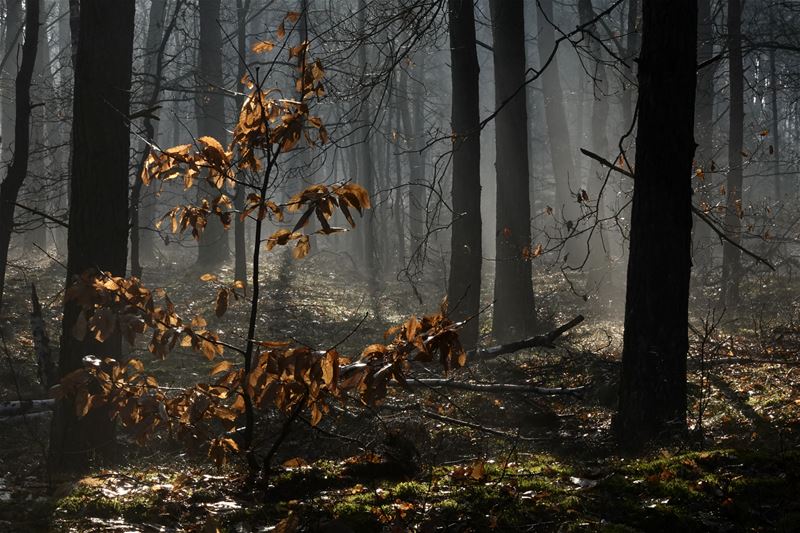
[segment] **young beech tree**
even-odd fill
[[[686,430],[686,362],[688,347],[688,302],[691,265],[691,176],[695,144],[693,136],[696,73],[697,0],[676,0],[669,2],[644,1],[643,6],[643,40],[639,66],[639,114],[625,314],[624,342],[619,407],[615,420],[615,429],[622,443],[635,447],[673,432]]]
[[[344,358],[333,348],[318,350],[281,341],[258,340],[261,249],[292,244],[294,258],[302,258],[310,251],[310,226],[317,224],[316,234],[327,235],[346,230],[329,224],[337,210],[354,227],[352,209],[360,213],[370,206],[367,190],[351,182],[310,186],[280,206],[267,196],[277,171],[277,161],[288,151],[299,149],[303,138],[309,146],[327,141],[327,133],[319,117],[310,113],[313,100],[324,93],[322,64],[308,61],[308,40],[289,48],[289,60],[298,60],[297,100],[276,98],[277,91],[262,89],[263,80],[252,79],[228,148],[209,136],[150,155],[141,177],[146,184],[181,179],[188,189],[202,179],[212,195],[196,204],[176,206],[164,216],[174,232],[190,231],[197,239],[212,218],[229,228],[233,215],[255,224],[251,263],[252,274],[248,331],[243,345],[229,344],[208,328],[204,317],[183,318],[164,291],[150,291],[137,278],[90,271],[79,277],[66,293],[67,304],[80,310],[74,333],[102,341],[121,333],[132,345],[139,335],[148,334],[150,353],[163,358],[178,345],[189,348],[216,362],[209,380],[175,394],[161,389],[139,359],[91,361],[63,378],[56,390],[58,397],[72,399],[72,410],[82,417],[101,407],[142,442],[157,430],[163,430],[191,445],[206,446],[211,459],[224,464],[230,452],[245,451],[251,470],[266,469],[285,433],[277,436],[273,447],[260,462],[252,449],[255,413],[273,407],[289,415],[290,421],[307,409],[314,425],[329,411],[329,403],[353,394],[371,405],[385,396],[390,379],[404,383],[409,357],[419,361],[438,360],[446,370],[465,364],[465,356],[456,333],[457,326],[440,313],[419,319],[414,316],[386,333],[392,342],[368,345],[357,358]],[[215,314],[219,317],[226,312],[230,299],[240,299],[244,282],[223,283],[211,272],[200,279],[216,286]],[[248,186],[243,212],[236,213],[226,189]],[[280,224],[296,213],[295,223],[262,237],[267,217]],[[278,29],[278,36],[286,35],[286,25],[296,23],[300,14],[290,11]],[[255,53],[269,53],[276,45],[261,40],[251,47]],[[241,179],[244,173],[261,176],[256,182]]]

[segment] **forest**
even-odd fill
[[[534,531],[800,532],[800,1],[767,0],[0,0],[0,532],[435,532]]]

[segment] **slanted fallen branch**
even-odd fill
[[[437,387],[491,393],[530,393],[542,395],[575,395],[585,390],[584,386],[568,388],[566,387],[555,387],[551,388],[520,384],[482,383],[474,383],[458,381],[447,379],[425,378],[409,378],[406,384],[410,387],[420,386]]]
[[[542,346],[545,347],[553,347],[553,342],[567,331],[575,327],[585,319],[582,315],[578,315],[573,319],[552,331],[543,335],[536,336],[506,344],[485,348],[480,348],[473,350],[467,351],[467,360],[477,359],[484,360],[492,359],[502,355],[515,352],[523,349]]]
[[[536,437],[528,437],[521,435],[507,432],[475,423],[439,414],[423,408],[418,404],[412,404],[410,405],[401,405],[397,406],[391,405],[382,405],[381,409],[389,409],[395,411],[415,411],[428,418],[451,424],[465,427],[513,441],[521,441],[534,442],[547,440],[546,438]]]

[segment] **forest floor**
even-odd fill
[[[800,294],[798,287],[783,282],[751,279],[749,311],[723,321],[702,310],[709,295],[695,290],[690,361],[690,435],[634,458],[621,452],[610,433],[621,344],[620,291],[606,290],[602,297],[586,302],[572,294],[560,273],[537,272],[538,307],[560,312],[540,318],[544,332],[582,312],[587,320],[560,338],[556,348],[528,350],[486,362],[475,361],[452,376],[466,382],[527,384],[548,387],[585,387],[575,395],[491,394],[435,388],[394,391],[381,408],[368,409],[352,403],[338,407],[314,429],[301,415],[279,451],[275,470],[265,484],[250,484],[241,461],[217,469],[201,452],[187,451],[164,435],[139,448],[123,436],[118,464],[99,467],[81,479],[47,480],[46,455],[49,415],[0,420],[0,531],[194,531],[198,532],[279,531],[800,531],[800,309],[785,294]],[[392,280],[372,289],[346,256],[320,252],[298,263],[275,253],[266,264],[259,337],[325,347],[341,342],[340,352],[357,356],[363,346],[382,341],[386,329],[413,314],[435,311],[440,303],[431,297],[420,305],[409,285]],[[23,263],[8,282],[6,313],[1,330],[0,400],[46,397],[37,382],[29,320],[29,282],[35,280],[53,344],[57,344],[64,269],[50,262]],[[223,319],[213,318],[215,282],[202,283],[188,258],[144,273],[147,286],[166,288],[179,313],[204,315],[229,343],[241,342],[245,335],[247,309],[243,302],[233,303]],[[164,386],[180,387],[204,380],[212,364],[192,353],[176,351],[163,361],[151,361],[142,344],[129,349]],[[273,412],[258,422],[256,447],[262,452],[270,447],[285,420]],[[420,295],[439,294],[436,283],[419,286]],[[231,282],[232,270],[222,270],[220,278]],[[441,377],[441,371],[432,367],[426,377]]]

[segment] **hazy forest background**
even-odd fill
[[[800,375],[800,2],[771,0],[1,0],[0,16],[0,531],[796,531],[800,522]]]

